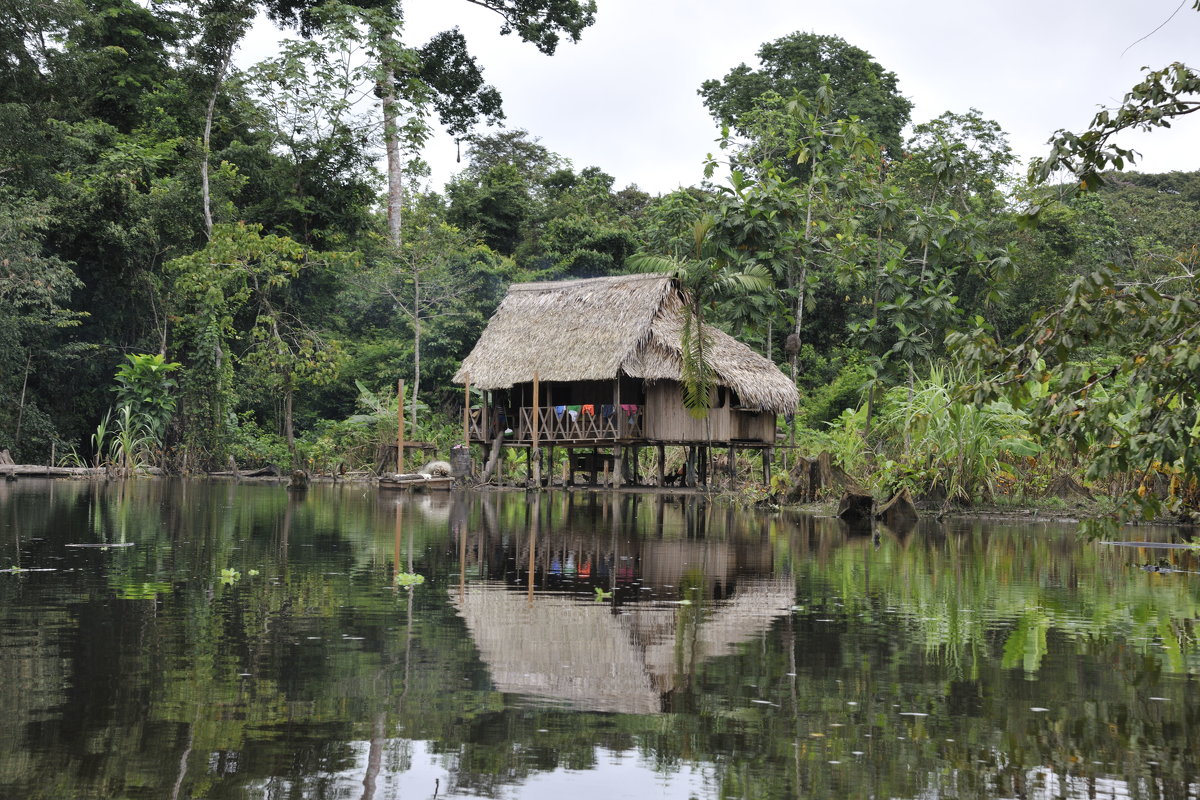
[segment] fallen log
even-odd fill
[[[0,466],[0,475],[9,476],[58,477],[104,477],[108,474],[106,468],[70,467],[53,467],[42,465],[18,465],[14,464]]]

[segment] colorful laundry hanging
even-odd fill
[[[595,406],[592,404],[585,404],[581,406],[581,412],[583,415],[594,416],[595,414]]]

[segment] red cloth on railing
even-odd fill
[[[585,415],[595,416],[595,408],[593,404],[585,404],[581,406],[581,413]]]
[[[621,404],[621,409],[631,418],[638,412],[639,406],[635,404]]]

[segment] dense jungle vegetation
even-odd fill
[[[1149,512],[1195,509],[1200,341],[1196,270],[1200,240],[1200,173],[1123,173],[1133,159],[1110,139],[1123,128],[1159,126],[1196,109],[1200,80],[1183,64],[1148,74],[1119,109],[1102,112],[1084,134],[1058,133],[1030,181],[1020,172],[1000,124],[969,108],[915,121],[898,79],[864,51],[836,37],[798,32],[762,46],[757,67],[740,65],[698,87],[722,144],[690,188],[655,197],[594,167],[571,164],[530,131],[502,129],[503,104],[455,28],[422,43],[406,41],[398,3],[388,1],[242,0],[3,0],[0,4],[0,442],[19,464],[59,459],[189,469],[258,464],[370,467],[394,432],[397,378],[407,381],[419,439],[448,442],[455,437],[462,399],[448,380],[511,282],[608,275],[665,262],[703,302],[705,318],[748,342],[796,379],[804,401],[793,427],[798,445],[832,451],[849,473],[881,494],[904,488],[964,501],[1033,498],[1063,479],[1139,499]],[[472,0],[497,12],[501,28],[547,53],[586,34],[596,4],[577,0]],[[424,189],[421,146],[435,125],[464,142],[464,168],[440,191]],[[243,71],[231,59],[255,15],[264,12],[293,36],[277,54]]]

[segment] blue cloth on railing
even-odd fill
[[[615,416],[616,410],[614,405],[608,404],[603,404],[601,407],[601,414],[606,419],[611,419]]]
[[[554,406],[554,410],[557,417],[561,419],[567,408],[565,405],[558,405]]]

